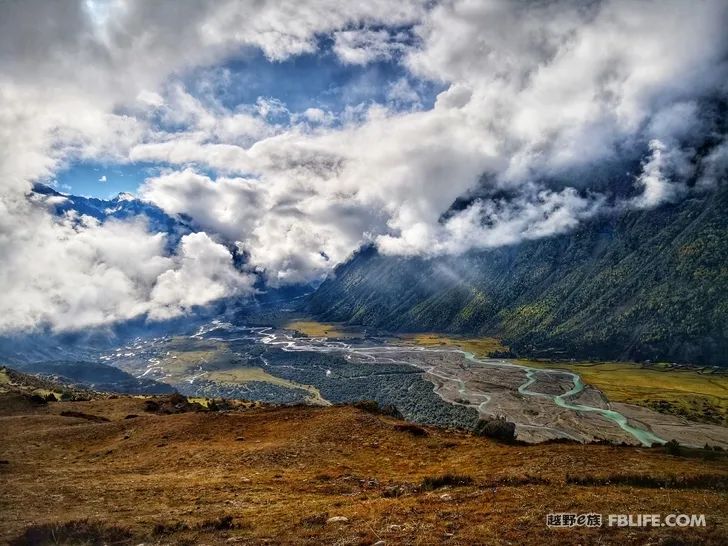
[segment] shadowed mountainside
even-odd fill
[[[728,365],[728,214],[728,184],[723,184],[720,189],[652,210],[634,211],[597,218],[569,233],[457,257],[409,258],[379,255],[374,248],[365,248],[336,270],[307,301],[306,310],[322,320],[345,322],[396,331],[427,331],[500,336],[518,355],[572,358],[659,360]]]

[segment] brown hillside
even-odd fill
[[[387,544],[725,544],[728,539],[728,500],[725,493],[728,468],[724,455],[671,456],[663,450],[596,445],[557,444],[525,446],[500,444],[491,440],[438,429],[403,426],[401,421],[350,407],[255,407],[227,412],[150,413],[146,399],[127,397],[69,402],[20,404],[17,392],[0,394],[0,426],[4,434],[0,450],[0,540],[18,544],[39,542],[49,536],[52,543],[165,544],[372,544],[382,540]],[[649,513],[705,513],[706,529],[548,529],[544,521],[548,512]],[[638,474],[646,485],[567,485],[567,475],[585,478]],[[326,522],[337,515],[349,519],[344,522]],[[670,482],[693,477],[693,482]]]

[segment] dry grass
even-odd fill
[[[0,542],[20,537],[32,526],[58,526],[82,520],[99,529],[120,528],[134,536],[134,544],[230,544],[370,544],[383,539],[388,544],[643,544],[674,540],[711,544],[725,544],[728,507],[725,491],[699,487],[703,476],[726,480],[728,473],[725,456],[712,460],[669,456],[664,450],[577,444],[505,445],[483,438],[427,427],[428,436],[405,434],[395,428],[403,422],[350,407],[259,407],[232,413],[145,414],[141,398],[51,403],[30,413],[3,404],[0,396],[1,459],[9,461],[0,468]],[[651,513],[705,513],[707,529],[675,530],[662,528],[550,530],[544,523],[548,512]],[[622,475],[658,477],[662,488],[606,483],[602,478]],[[468,478],[430,492],[421,486],[426,481],[449,475]],[[61,417],[60,411],[76,411],[111,419],[100,423]],[[348,522],[326,523],[333,516],[346,516]],[[575,475],[584,478],[584,483],[570,483]],[[680,487],[686,483],[697,484],[697,488]]]
[[[504,352],[509,349],[498,339],[492,337],[472,338],[445,336],[440,334],[432,333],[421,333],[417,334],[408,334],[401,336],[409,343],[413,343],[417,345],[429,347],[444,347],[459,348],[465,351],[470,352],[479,357],[487,357],[495,352]]]
[[[292,320],[283,325],[284,329],[292,330],[310,337],[344,338],[351,337],[359,337],[363,334],[352,329],[347,329],[344,325],[335,323],[326,323],[309,320]]]

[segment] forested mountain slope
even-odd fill
[[[435,331],[472,334],[500,334],[518,355],[651,359],[728,365],[728,192],[724,183],[719,189],[652,210],[627,212],[595,219],[571,233],[462,256],[427,259],[380,256],[373,247],[364,249],[336,270],[307,301],[307,310],[323,320],[342,321],[398,331]]]

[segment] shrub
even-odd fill
[[[471,485],[474,481],[472,477],[464,475],[448,474],[439,476],[431,477],[425,477],[422,482],[421,487],[425,490],[433,490],[448,486],[464,486]]]
[[[667,442],[664,446],[665,450],[668,454],[675,455],[680,455],[682,451],[680,445],[678,441],[673,439]]]
[[[34,404],[40,405],[44,405],[47,404],[47,400],[44,397],[37,394],[32,394],[27,397],[30,402]]]
[[[76,411],[62,411],[59,415],[66,417],[81,418],[89,421],[101,423],[102,422],[109,422],[110,420],[106,417],[89,414],[84,413]]]
[[[417,425],[409,423],[402,424],[398,424],[394,425],[394,429],[401,432],[406,432],[416,437],[426,437],[430,435],[427,430]]]
[[[188,403],[188,399],[183,395],[178,392],[175,392],[168,397],[168,402],[173,405],[175,406],[181,404],[183,405]]]
[[[515,423],[510,422],[501,417],[498,417],[494,419],[480,419],[474,427],[473,433],[479,436],[484,436],[508,442],[515,440]]]
[[[381,406],[375,400],[362,400],[354,403],[353,406],[361,410],[374,414],[389,416],[401,419],[403,417],[396,406],[389,404]]]
[[[238,527],[233,522],[233,516],[227,515],[216,519],[203,521],[198,527],[202,530],[232,530]]]
[[[690,476],[654,476],[642,474],[619,474],[604,476],[567,476],[565,481],[569,484],[591,486],[616,485],[627,485],[636,487],[651,488],[684,489],[709,489],[721,491],[728,491],[728,476],[708,474],[702,474]]]
[[[189,530],[189,526],[182,522],[175,522],[173,523],[158,523],[154,526],[153,531],[153,535],[166,535],[171,534],[182,531]]]
[[[329,517],[329,512],[322,512],[324,513],[315,514],[302,518],[299,522],[300,525],[307,527],[321,526],[325,525]]]
[[[13,546],[77,545],[100,546],[106,544],[125,545],[131,543],[132,533],[127,529],[115,526],[108,526],[99,522],[93,522],[83,519],[60,523],[55,523],[36,525],[27,528],[24,534],[9,543]]]
[[[151,412],[155,412],[159,411],[160,407],[159,403],[153,400],[145,400],[144,403],[144,411]]]

